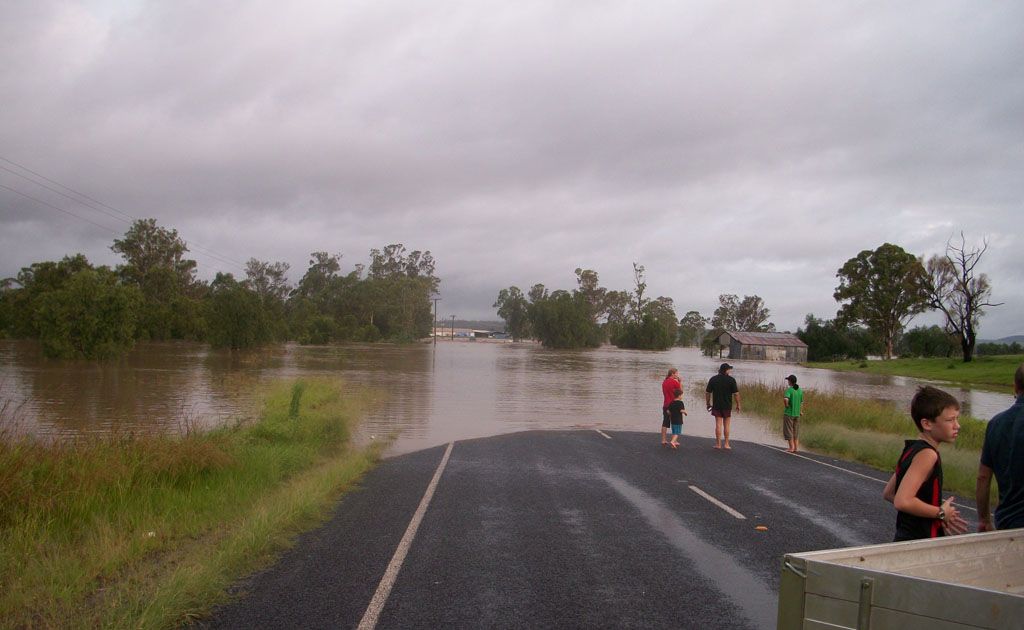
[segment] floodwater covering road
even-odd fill
[[[46,360],[36,342],[0,340],[0,399],[29,433],[62,436],[111,432],[180,431],[183,427],[213,426],[258,414],[260,397],[268,384],[282,379],[331,378],[384,392],[386,401],[362,423],[363,437],[398,434],[390,453],[404,453],[461,440],[532,429],[556,429],[582,426],[658,431],[661,419],[661,382],[669,367],[678,367],[684,379],[691,434],[713,435],[713,423],[694,391],[716,372],[721,360],[702,356],[695,348],[675,348],[663,352],[635,351],[604,347],[595,350],[553,351],[531,343],[442,342],[434,345],[344,344],[325,346],[280,345],[246,352],[217,351],[196,343],[140,343],[121,361],[102,363]],[[783,387],[785,375],[795,371],[808,391],[839,391],[854,397],[892,401],[905,409],[919,382],[910,378],[836,372],[771,362],[733,361],[740,387],[759,381]],[[945,387],[963,402],[964,412],[985,419],[1013,404],[1009,394]],[[735,438],[784,444],[778,435],[779,416],[771,418],[772,430],[762,420],[742,412],[733,423]]]
[[[780,564],[784,553],[891,541],[895,516],[892,506],[880,499],[885,475],[862,467],[816,456],[790,455],[775,447],[737,440],[732,451],[714,450],[710,439],[686,436],[679,451],[663,448],[656,433],[580,429],[573,431],[534,431],[457,442],[388,459],[368,475],[361,487],[343,498],[329,522],[302,537],[278,564],[238,585],[238,600],[220,609],[206,623],[217,628],[655,627],[774,628]]]

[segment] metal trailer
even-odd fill
[[[785,555],[782,565],[777,626],[780,630],[801,629],[947,630],[971,628],[1024,629],[1024,528],[996,532]]]

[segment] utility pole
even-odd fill
[[[454,340],[454,325],[456,316],[454,314],[450,316],[452,320],[451,328],[451,332],[452,340]]]
[[[433,343],[436,347],[437,339],[437,303],[442,298],[433,298],[434,306],[434,319],[432,333]]]

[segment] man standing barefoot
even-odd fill
[[[719,373],[710,379],[706,388],[705,396],[707,408],[714,415],[716,422],[715,432],[716,438],[715,449],[732,449],[729,442],[731,413],[734,399],[736,411],[741,411],[740,397],[736,380],[729,374],[734,367],[724,362],[719,369]],[[724,446],[722,440],[724,428]]]

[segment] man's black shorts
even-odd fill
[[[671,425],[670,420],[670,413],[668,408],[664,406],[663,411],[663,418],[662,427],[666,428],[670,428]]]

